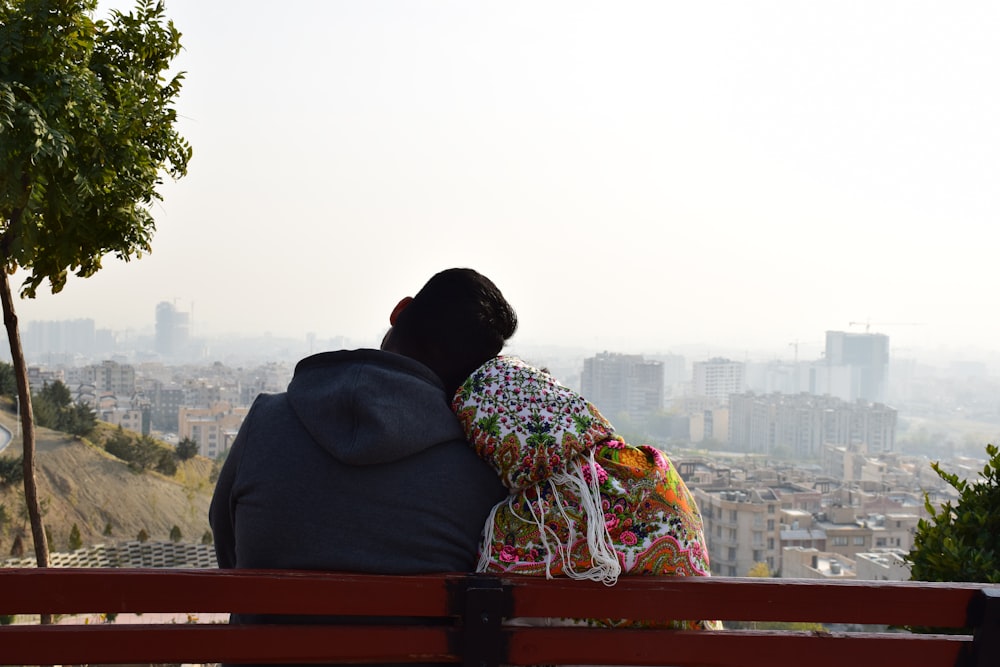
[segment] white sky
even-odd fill
[[[864,331],[850,322],[868,321],[909,357],[945,345],[962,357],[1000,348],[996,269],[1000,171],[1000,3],[907,1],[525,2],[166,0],[167,11],[185,36],[177,66],[188,74],[178,107],[195,154],[187,178],[162,188],[152,255],[127,264],[109,258],[100,274],[18,306],[21,320],[93,317],[101,328],[149,327],[161,299],[193,311],[197,333],[344,335],[377,346],[391,307],[443,267],[470,266],[492,277],[520,312],[518,341],[651,353],[697,342],[765,350],[789,358],[789,342],[800,341],[801,356],[817,356],[826,329]],[[132,4],[104,1],[98,15]]]

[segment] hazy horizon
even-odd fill
[[[194,315],[195,335],[339,336],[376,346],[393,305],[441,268],[470,265],[491,277],[515,306],[522,322],[514,345],[558,345],[594,350],[656,353],[702,343],[725,349],[768,350],[783,359],[821,349],[826,330],[886,333],[897,358],[936,351],[960,359],[994,358],[1000,348],[992,227],[999,216],[1000,94],[991,83],[1000,54],[1000,6],[989,3],[603,2],[305,2],[224,4],[167,0],[166,10],[184,36],[177,68],[188,73],[178,106],[182,132],[195,148],[188,177],[162,187],[152,255],[126,264],[110,258],[92,279],[70,279],[63,293],[16,303],[20,321],[92,318],[103,329],[151,327],[157,301],[170,301]],[[98,17],[132,3],[101,0]]]

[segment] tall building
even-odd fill
[[[173,358],[183,352],[188,343],[189,329],[189,313],[179,312],[171,302],[160,302],[156,307],[156,352],[163,357],[168,359]]]
[[[861,399],[875,403],[885,403],[887,399],[889,372],[889,337],[883,334],[853,333],[834,331],[826,331],[825,365],[832,367],[847,367],[850,371],[850,395],[844,398],[851,401]]]
[[[698,396],[705,396],[715,399],[721,404],[727,404],[731,394],[744,393],[746,386],[746,372],[744,363],[716,357],[706,361],[694,362],[693,367],[693,393]]]
[[[585,360],[581,378],[581,393],[599,409],[613,423],[618,414],[626,412],[631,420],[641,423],[661,409],[663,404],[663,367],[662,362],[647,360],[640,355],[630,355],[604,352]]]

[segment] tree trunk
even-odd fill
[[[32,404],[26,366],[10,284],[10,277],[6,271],[0,269],[0,299],[2,303],[3,319],[8,338],[18,395],[19,416],[21,423],[24,473],[23,477],[25,500],[31,527],[37,565],[39,567],[48,567],[49,561],[48,545],[43,525],[36,481],[35,450],[35,433]],[[45,624],[51,623],[51,615],[43,614],[40,623]]]

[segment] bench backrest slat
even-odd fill
[[[806,655],[811,666],[866,664],[914,664],[943,667],[1000,665],[1000,645],[990,637],[1000,633],[1000,593],[985,584],[901,582],[822,582],[802,580],[718,578],[622,578],[614,587],[592,582],[519,576],[495,577],[452,574],[397,576],[316,572],[195,570],[26,568],[0,570],[0,614],[154,613],[199,614],[222,612],[379,617],[375,627],[370,619],[354,619],[354,624],[237,626],[224,623],[142,622],[59,626],[0,625],[0,664],[336,662],[452,662],[473,666],[560,664],[700,665],[704,667],[793,667]],[[978,623],[975,635],[914,635],[907,633],[760,632],[756,631],[689,632],[629,628],[500,626],[500,618],[548,617],[668,620],[683,609],[682,617],[751,621],[812,621],[878,625],[912,625],[959,628]],[[419,616],[419,624],[400,619]]]
[[[539,617],[555,616],[662,619],[669,609],[684,610],[685,618],[712,618],[724,620],[784,621],[927,626],[960,628],[966,624],[968,604],[983,585],[952,583],[839,581],[823,582],[808,580],[716,578],[657,578],[655,583],[644,577],[621,578],[613,588],[594,582],[555,580],[514,580],[514,611],[518,616]]]
[[[835,634],[757,632],[681,632],[613,629],[604,638],[593,633],[588,637],[573,628],[533,628],[515,634],[510,640],[509,659],[511,664],[694,665],[701,667],[803,667],[843,667],[847,665],[955,665],[959,654],[969,643],[967,638],[948,636],[921,636],[865,633]]]
[[[57,614],[131,612],[320,614],[355,615],[443,616],[449,613],[449,581],[463,581],[466,575],[386,576],[314,572],[177,569],[25,568],[21,569],[0,569],[0,614],[53,613]]]
[[[265,626],[235,626],[226,624],[128,625],[108,624],[97,626],[11,626],[0,629],[0,664],[9,665],[184,663],[339,662],[402,661],[425,662],[458,662],[450,645],[455,630],[440,627],[300,626],[283,625]]]

